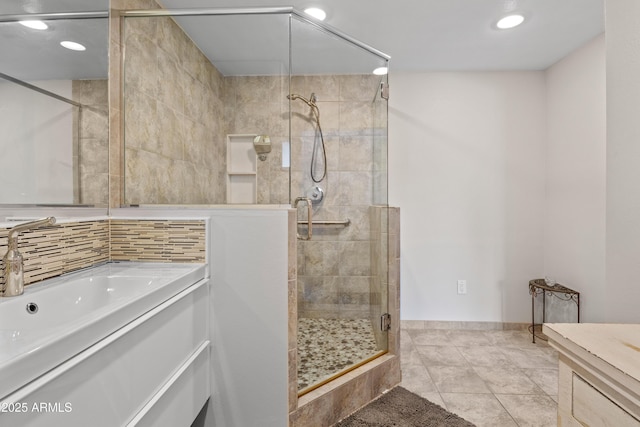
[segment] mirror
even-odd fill
[[[0,140],[3,184],[0,188],[0,205],[107,205],[108,199],[108,0],[62,0],[53,5],[21,0],[17,1],[3,1],[0,5],[0,49],[3,59],[0,65],[0,130],[3,136]],[[84,51],[66,49],[61,45],[61,41],[73,41],[84,45]],[[27,27],[18,21],[28,20],[41,20],[43,29]]]

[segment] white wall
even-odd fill
[[[605,293],[606,153],[606,119],[605,40],[604,33],[546,70],[547,96],[547,118],[548,130],[546,166],[547,176],[544,235],[544,259],[545,273],[565,285],[580,291],[582,295],[581,310],[584,322],[599,322],[605,320]]]
[[[637,21],[640,14],[640,3],[636,0],[606,1],[607,103],[607,197],[606,280],[607,286],[606,293],[607,321],[640,323],[640,116],[640,51],[638,47],[640,28]]]
[[[454,72],[448,73],[400,73],[390,75],[391,95],[389,103],[389,182],[390,204],[401,207],[402,236],[401,305],[403,319],[524,322],[530,317],[528,280],[543,275],[543,233],[546,119],[545,81],[543,72]],[[458,295],[456,291],[456,279],[467,279],[468,295]]]
[[[0,156],[3,160],[3,184],[0,188],[0,202],[5,204],[62,203],[73,204],[73,109],[71,105],[2,79],[0,85],[0,99],[12,101],[3,103],[0,109]],[[71,81],[41,81],[33,83],[37,86],[71,99]],[[27,170],[24,165],[30,165]]]

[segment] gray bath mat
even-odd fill
[[[401,387],[396,387],[390,391],[335,425],[335,427],[475,427],[473,424],[429,401]]]

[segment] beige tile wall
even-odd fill
[[[371,244],[369,208],[375,200],[386,199],[386,167],[386,140],[380,140],[385,130],[374,128],[375,114],[382,114],[379,109],[374,109],[371,102],[378,88],[379,77],[363,75],[328,76],[294,76],[291,81],[291,91],[309,97],[311,92],[315,92],[321,113],[321,122],[327,150],[328,176],[320,185],[326,190],[326,197],[322,204],[314,209],[314,218],[331,220],[348,218],[352,221],[350,227],[315,227],[313,241],[298,243],[298,290],[299,314],[304,317],[326,317],[365,318],[369,316],[370,288],[374,275],[371,271]],[[265,161],[258,161],[257,182],[257,199],[260,204],[289,204],[289,170],[282,167],[282,142],[288,141],[288,81],[282,76],[271,77],[254,76],[250,77],[224,77],[223,82],[224,126],[226,134],[268,134],[272,142],[272,151]],[[301,102],[294,102],[293,109],[291,148],[292,160],[292,198],[302,195],[314,184],[308,174],[315,134],[315,125],[308,106]]]
[[[159,262],[206,262],[206,241],[205,222],[200,220],[189,221],[111,220],[100,220],[65,223],[22,232],[19,237],[19,250],[23,256],[25,285],[112,260],[150,261]],[[7,237],[9,229],[4,228],[0,230],[0,258],[5,256],[7,249]],[[0,291],[4,291],[4,267],[3,262],[0,271]]]
[[[389,208],[381,206],[371,206],[370,211],[371,245],[371,284],[369,314],[377,344],[378,349],[387,349],[388,342],[386,334],[376,326],[380,323],[382,314],[388,313],[388,276],[389,266],[388,249],[389,239],[388,222]]]
[[[125,181],[124,204],[209,204],[224,203],[226,198],[225,173],[226,148],[223,125],[222,76],[174,21],[168,17],[151,18],[125,18],[123,39],[126,51],[124,75],[124,131],[126,142],[124,154],[126,160],[124,173]]]
[[[348,318],[368,318],[371,288],[373,277],[371,259],[372,241],[369,209],[374,201],[374,134],[372,101],[380,78],[372,75],[332,75],[328,76],[293,76],[291,82],[291,92],[308,98],[312,92],[316,94],[327,153],[327,177],[320,185],[325,191],[324,201],[314,208],[314,219],[339,220],[348,218],[352,221],[349,227],[315,227],[313,241],[299,242],[298,275],[299,313],[301,317]],[[292,106],[292,197],[303,195],[314,185],[309,170],[316,133],[314,119],[305,103],[296,101]]]
[[[108,80],[74,80],[72,84],[72,99],[82,104],[76,118],[79,131],[77,145],[77,163],[79,167],[77,181],[78,185],[74,194],[76,198],[73,202],[81,204],[108,205],[108,161],[109,157],[108,146]]]
[[[272,150],[265,161],[258,160],[257,167],[257,204],[289,204],[289,170],[282,167],[282,142],[289,141],[288,110],[288,101],[285,97],[288,93],[288,76],[249,76],[243,77],[231,76],[224,79],[225,133],[230,134],[268,134],[272,143]]]

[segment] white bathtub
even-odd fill
[[[107,264],[27,286],[22,296],[0,299],[0,399],[6,396],[131,322],[191,285],[205,278],[205,264],[180,264],[121,262]]]

